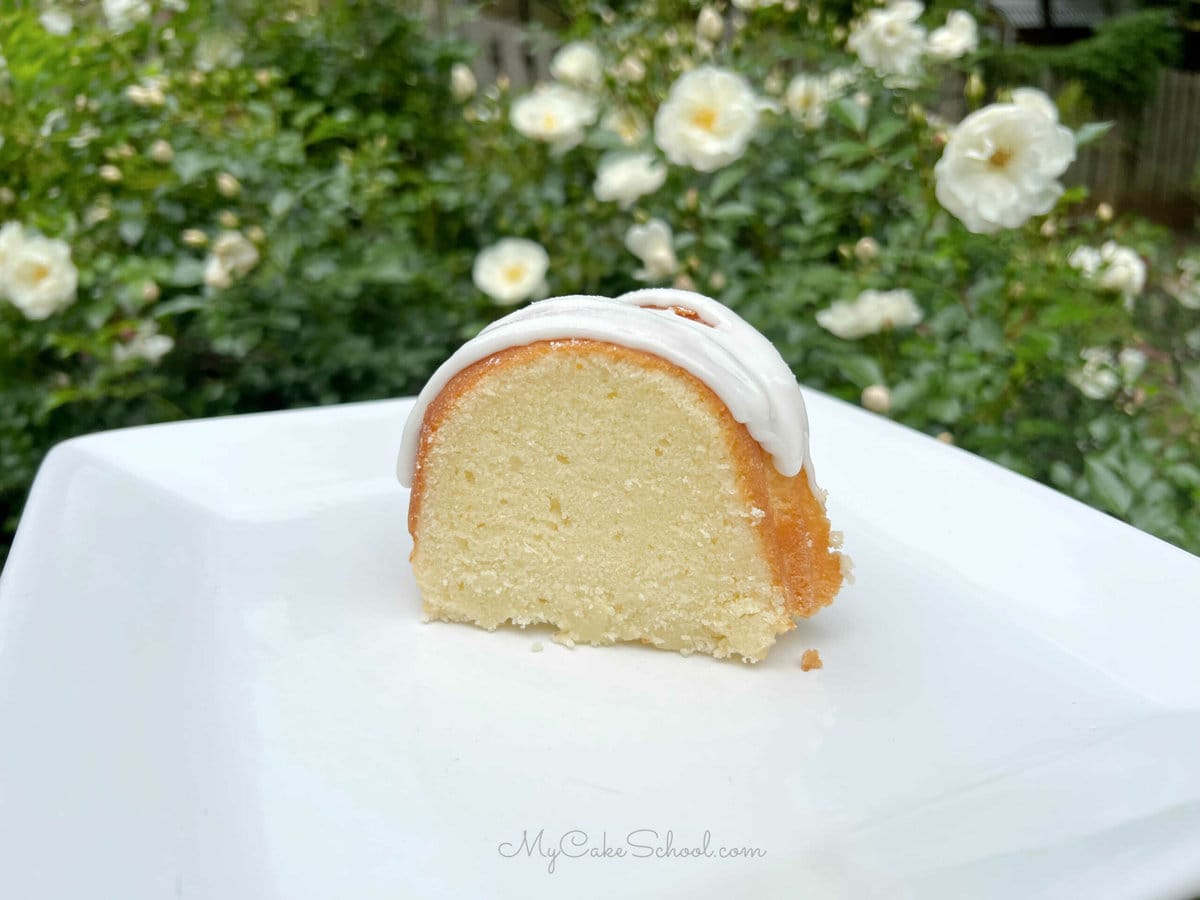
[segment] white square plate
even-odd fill
[[[157,898],[644,897],[1183,898],[1200,892],[1200,560],[975,457],[808,391],[817,471],[858,573],[833,606],[782,639],[758,667],[632,647],[563,649],[541,632],[424,624],[407,560],[406,496],[392,475],[407,400],[126,430],[83,438],[56,448],[41,470],[0,588],[0,896],[8,898]],[[798,660],[808,646],[820,650],[825,669],[803,673]],[[722,858],[723,847],[755,851],[748,857]]]

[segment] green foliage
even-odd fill
[[[989,83],[1012,86],[1039,83],[1048,71],[1062,80],[1079,81],[1096,108],[1107,109],[1117,106],[1135,110],[1153,95],[1160,70],[1175,65],[1181,53],[1181,36],[1172,11],[1161,9],[1146,9],[1104,21],[1090,38],[1065,46],[1042,47],[1022,45],[996,49],[982,61]]]
[[[0,13],[8,77],[0,76],[0,178],[13,197],[0,216],[69,242],[80,277],[77,303],[41,322],[5,303],[0,312],[0,502],[10,530],[35,469],[50,445],[78,433],[151,421],[392,396],[413,392],[457,343],[503,312],[472,283],[471,266],[478,251],[505,236],[533,239],[547,248],[549,292],[615,294],[639,286],[625,237],[630,225],[655,217],[670,223],[680,264],[676,282],[718,296],[770,336],[803,382],[855,402],[871,384],[891,388],[891,417],[1039,479],[1190,549],[1200,551],[1200,495],[1194,462],[1200,455],[1200,321],[1155,278],[1132,308],[1067,265],[1070,250],[1116,238],[1169,275],[1176,265],[1161,233],[1132,222],[1101,223],[1075,190],[1048,219],[993,236],[970,235],[934,201],[933,176],[946,130],[932,115],[944,69],[901,89],[860,71],[812,130],[782,110],[766,112],[745,156],[711,174],[671,165],[665,185],[627,210],[595,198],[594,183],[602,160],[627,146],[614,130],[592,125],[581,145],[562,153],[517,133],[510,122],[511,90],[492,84],[464,104],[450,97],[450,67],[467,48],[426,35],[419,24],[385,0],[322,4],[320,16],[272,3],[191,3],[186,13],[162,11],[124,35],[112,36],[98,18],[61,37],[45,33],[32,10]],[[657,106],[683,68],[705,59],[740,72],[764,95],[778,97],[795,71],[828,72],[850,65],[836,9],[794,28],[796,14],[779,5],[760,10],[721,47],[696,44],[693,7],[671,0],[601,23],[600,16],[576,20],[575,34],[593,40],[610,66],[635,53],[648,74],[628,82],[609,74],[595,92],[601,117],[624,111],[642,124],[631,145],[655,153],[649,129]],[[910,289],[925,315],[918,327],[844,341],[817,324],[815,313],[867,289]],[[1150,361],[1144,373],[1096,401],[1072,386],[1088,347],[1141,349]],[[231,231],[254,243],[259,260],[224,286],[205,277],[218,240]],[[121,351],[151,321],[176,344],[157,364]],[[160,86],[163,102],[138,106],[126,92],[146,82]],[[119,168],[120,181],[105,180],[106,165]]]

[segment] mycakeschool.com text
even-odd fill
[[[767,851],[760,847],[717,844],[709,830],[684,840],[671,829],[663,831],[651,828],[638,828],[619,835],[605,831],[595,834],[581,829],[572,829],[559,834],[547,833],[545,829],[524,830],[518,839],[500,842],[496,850],[501,857],[512,859],[535,859],[543,861],[548,874],[554,874],[566,860],[753,859],[766,857]]]

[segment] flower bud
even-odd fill
[[[170,143],[162,139],[158,139],[150,147],[148,153],[149,158],[153,161],[160,164],[169,164],[174,159],[174,152]]]
[[[869,235],[858,240],[854,247],[854,256],[861,262],[866,263],[871,261],[877,257],[880,249],[877,241]]]
[[[967,99],[973,101],[977,101],[981,99],[985,92],[985,85],[978,73],[973,72],[968,78],[965,85],[964,93]]]
[[[230,198],[238,195],[241,190],[241,185],[237,178],[227,172],[222,172],[217,175],[216,184],[218,192],[223,196]]]
[[[450,74],[450,84],[452,97],[458,102],[464,102],[475,94],[478,86],[476,78],[471,68],[461,62],[453,64]]]
[[[142,285],[141,296],[143,301],[147,303],[152,303],[158,300],[161,296],[161,290],[158,284],[153,281],[147,281]]]
[[[120,182],[123,178],[123,174],[119,168],[111,164],[107,164],[100,167],[98,173],[100,178],[105,181],[112,183]]]
[[[187,246],[196,247],[200,247],[208,244],[208,236],[204,231],[197,229],[191,228],[183,231],[181,237],[182,242]]]
[[[222,210],[218,216],[218,221],[221,226],[226,229],[232,230],[237,228],[239,224],[239,220],[236,214],[229,210]]]
[[[1114,214],[1113,206],[1106,202],[1101,202],[1096,209],[1096,215],[1098,220],[1104,223],[1112,221]]]
[[[861,401],[863,407],[873,412],[885,414],[891,410],[891,392],[886,386],[879,384],[873,384],[862,390]]]
[[[697,19],[696,28],[698,35],[712,42],[720,40],[724,34],[725,25],[724,20],[718,11],[713,6],[705,6],[701,10]]]

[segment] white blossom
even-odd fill
[[[1145,370],[1148,360],[1147,355],[1139,349],[1128,347],[1122,349],[1117,356],[1117,363],[1124,381],[1127,386],[1131,385],[1138,380]]]
[[[1164,289],[1179,302],[1185,308],[1195,310],[1200,309],[1200,259],[1184,258],[1177,262],[1178,273],[1164,281]]]
[[[601,201],[615,201],[623,208],[627,208],[641,197],[656,192],[664,183],[667,177],[667,167],[649,153],[619,153],[606,158],[599,165],[594,186],[595,197]]]
[[[922,320],[923,314],[909,290],[897,289],[888,291],[865,290],[853,301],[836,301],[827,309],[819,311],[816,315],[817,323],[838,337],[849,340],[856,339],[887,330],[914,326]]]
[[[161,334],[156,322],[145,322],[140,325],[132,336],[126,342],[116,345],[113,349],[113,357],[116,362],[121,363],[134,359],[140,359],[156,365],[174,346],[174,340],[169,336]]]
[[[955,127],[935,168],[937,200],[972,232],[985,234],[1021,226],[1033,216],[1048,213],[1064,190],[1058,179],[1076,156],[1073,132],[1059,125],[1053,103],[1042,93],[1027,89],[1014,93],[1012,103],[993,104],[971,114]]]
[[[1086,245],[1082,245],[1074,249],[1068,258],[1068,264],[1088,277],[1092,277],[1098,272],[1101,265],[1101,255],[1099,249]]]
[[[647,132],[647,126],[644,120],[633,110],[626,108],[618,108],[608,112],[600,122],[600,127],[617,135],[621,142],[627,146],[633,146],[639,143],[645,136]]]
[[[879,384],[873,384],[863,389],[861,396],[861,402],[864,408],[877,413],[885,414],[890,411],[892,399],[890,391],[886,386]]]
[[[614,70],[614,75],[621,81],[628,83],[640,83],[646,76],[645,64],[636,55],[630,54],[622,58]]]
[[[603,79],[603,62],[599,52],[592,44],[580,40],[567,44],[558,51],[551,60],[550,71],[554,78],[572,86],[585,88],[596,87]]]
[[[56,36],[65,36],[71,32],[74,24],[72,17],[69,12],[58,7],[49,7],[39,15],[39,21],[44,29],[49,33]]]
[[[232,36],[224,32],[210,31],[202,36],[196,46],[194,53],[194,65],[202,73],[235,67],[241,63],[243,56],[242,48]]]
[[[831,71],[826,77],[826,85],[831,98],[844,94],[857,81],[858,73],[851,67],[841,67]]]
[[[476,78],[470,67],[460,61],[452,66],[450,74],[450,83],[451,93],[454,99],[461,103],[475,95],[478,86]]]
[[[110,183],[116,183],[123,180],[123,174],[119,167],[111,164],[106,164],[99,167],[98,172],[99,177],[103,180]]]
[[[1081,350],[1080,355],[1085,362],[1081,368],[1068,373],[1067,379],[1087,397],[1094,400],[1105,399],[1113,394],[1121,385],[1121,378],[1113,354],[1105,348],[1094,347]]]
[[[701,10],[698,16],[696,24],[697,35],[714,43],[723,37],[725,29],[724,20],[718,11],[712,6],[706,5]]]
[[[628,230],[625,237],[625,246],[643,263],[643,268],[634,273],[635,278],[642,281],[660,281],[670,277],[678,271],[679,265],[673,246],[673,234],[669,225],[661,219],[654,218],[642,225],[632,225]]]
[[[930,55],[942,60],[957,59],[978,49],[978,28],[975,20],[969,13],[962,10],[956,10],[949,13],[945,25],[934,30],[929,37],[927,50]]]
[[[1146,279],[1146,265],[1136,251],[1108,240],[1099,250],[1103,266],[1097,277],[1097,283],[1104,289],[1119,292],[1127,298],[1131,298],[1141,293],[1144,288]]]
[[[147,0],[103,0],[102,9],[107,24],[110,30],[117,34],[121,34],[130,30],[137,24],[147,19],[151,13],[151,7]]]
[[[807,129],[816,129],[825,123],[830,95],[826,81],[818,77],[797,74],[789,83],[785,98],[787,107],[795,118],[804,124]]]
[[[125,91],[127,98],[136,105],[145,107],[154,106],[162,106],[165,102],[165,94],[163,89],[165,85],[165,79],[159,78],[148,78],[138,84],[128,86]]]
[[[728,165],[742,156],[757,126],[760,104],[748,82],[735,72],[711,66],[703,66],[683,75],[672,85],[667,98],[660,106],[655,116],[654,129],[655,141],[672,163],[689,166],[703,172],[710,172]]]
[[[517,131],[526,137],[550,143],[557,152],[562,152],[575,146],[583,140],[585,128],[595,122],[598,112],[595,102],[591,97],[558,83],[539,87],[532,92],[515,100],[511,105],[510,120]]]
[[[28,233],[17,223],[9,223],[0,228],[0,297],[5,297],[29,320],[43,320],[74,303],[78,277],[78,272],[71,259],[71,249],[65,241]]]
[[[472,277],[477,288],[501,305],[513,305],[529,299],[542,297],[548,292],[545,278],[549,265],[549,258],[545,249],[537,242],[519,238],[504,238],[479,252],[473,264]]]
[[[220,290],[230,287],[235,279],[243,277],[257,265],[260,259],[259,251],[253,243],[239,232],[224,232],[215,240],[205,265],[204,276],[205,284],[211,288]]]
[[[925,29],[915,23],[925,8],[915,0],[898,0],[888,6],[871,10],[854,25],[847,41],[847,48],[855,53],[862,64],[882,75],[907,76],[916,70],[925,46]]]

